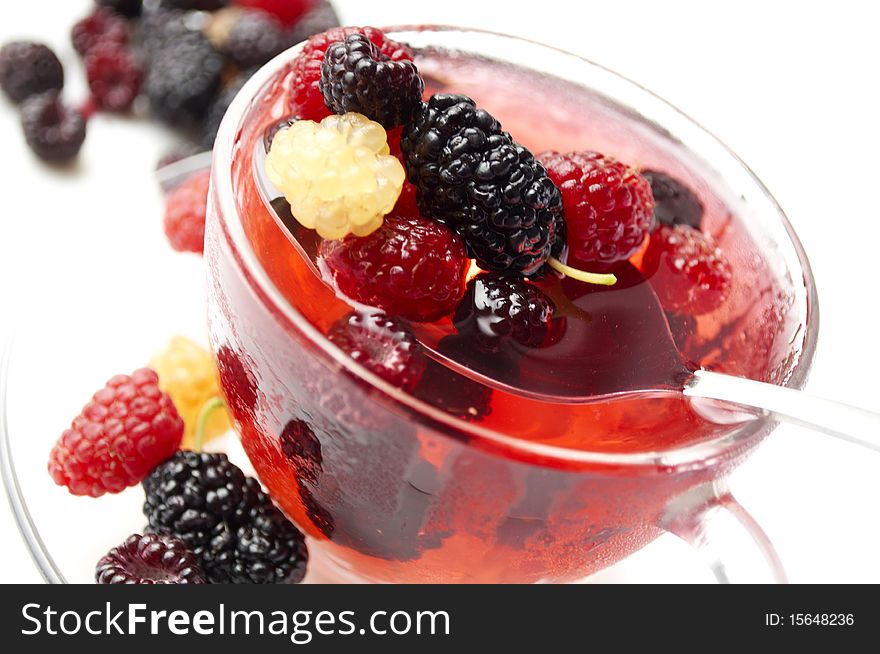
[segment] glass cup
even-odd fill
[[[767,419],[741,416],[719,405],[634,393],[603,401],[575,420],[564,406],[531,413],[506,409],[539,436],[527,439],[500,423],[462,420],[395,388],[353,362],[325,338],[326,327],[339,315],[338,301],[328,300],[300,243],[270,207],[258,184],[259,148],[267,131],[288,116],[282,92],[300,45],[282,54],[253,77],[227,112],[215,146],[206,238],[210,335],[226,397],[247,454],[276,503],[311,536],[312,559],[334,578],[378,582],[566,582],[581,579],[632,554],[668,530],[697,548],[719,580],[784,580],[784,572],[766,536],[728,492],[724,479],[776,425]],[[812,362],[818,327],[817,303],[809,264],[785,216],[765,188],[731,151],[677,110],[639,86],[595,64],[556,49],[504,35],[445,27],[394,28],[390,37],[410,44],[429,85],[467,93],[500,118],[506,129],[535,149],[599,149],[625,160],[671,172],[701,193],[710,232],[739,238],[728,253],[734,264],[752,272],[738,276],[729,311],[742,310],[736,340],[729,340],[713,365],[719,369],[800,389]],[[567,447],[552,435],[577,429],[596,434],[596,447]],[[773,279],[773,297],[749,312],[739,302],[756,295],[756,279]],[[560,83],[565,90],[554,107],[541,99],[541,93]],[[651,435],[669,435],[672,423],[688,427],[674,438],[652,440]],[[762,364],[750,358],[761,337]],[[714,328],[711,317],[700,329]]]

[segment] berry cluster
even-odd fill
[[[141,0],[95,0],[95,9],[71,28],[71,44],[82,59],[91,97],[80,107],[69,106],[60,99],[65,75],[57,55],[45,45],[29,42],[12,42],[0,48],[0,87],[15,104],[21,105],[23,128],[27,142],[39,157],[51,162],[67,162],[77,156],[85,137],[85,124],[96,110],[118,113],[129,111],[142,94],[154,117],[179,130],[200,149],[212,149],[220,120],[239,89],[256,69],[290,46],[340,24],[329,0],[168,0],[146,3]]]

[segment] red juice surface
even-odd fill
[[[267,306],[218,245],[223,236],[213,221],[209,222],[208,257],[212,280],[212,340],[220,358],[221,379],[248,454],[275,501],[326,548],[332,558],[365,578],[390,581],[507,581],[568,580],[596,571],[644,545],[659,533],[656,519],[670,497],[735,465],[734,457],[691,473],[656,475],[656,471],[572,471],[566,465],[521,453],[513,460],[425,426],[344,371],[319,363],[313,346]],[[504,128],[533,152],[596,149],[633,165],[667,172],[694,188],[706,208],[702,228],[714,236],[734,270],[730,295],[717,311],[685,320],[670,315],[669,326],[683,360],[693,365],[776,383],[784,382],[797,351],[800,322],[791,282],[764,258],[731,204],[689,163],[641,123],[582,87],[496,62],[438,52],[422,53],[416,59],[431,92],[466,93],[500,120]],[[733,428],[703,419],[683,396],[649,394],[580,403],[543,401],[495,387],[488,389],[431,361],[428,377],[414,393],[427,402],[443,408],[452,390],[486,404],[469,419],[483,428],[535,443],[591,452],[626,453],[665,450],[723,436]],[[311,259],[317,237],[268,203],[276,193],[260,184],[262,138],[266,131],[297,111],[286,96],[290,77],[282,74],[259,105],[237,142],[232,177],[240,218],[255,255],[281,295],[321,333],[353,309],[321,280]],[[648,319],[632,337],[643,336],[631,357],[616,357],[588,376],[577,364],[578,348],[591,337],[576,309],[594,290],[577,281],[550,276],[539,284],[552,299],[570,301],[565,338],[528,360],[529,384],[550,393],[590,387],[595,375],[638,377],[669,336],[664,316],[638,312],[649,288],[639,272],[640,251],[623,270],[620,287],[601,290],[615,309]],[[432,346],[456,337],[448,317],[419,331]],[[657,362],[658,375],[643,374],[645,383],[668,372],[664,385],[673,386],[685,364]],[[467,342],[458,343],[458,362],[467,363]]]

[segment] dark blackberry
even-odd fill
[[[96,567],[95,579],[98,584],[202,584],[206,583],[204,574],[195,556],[179,538],[168,535],[151,534],[143,535],[136,534],[131,536],[122,544],[112,549],[100,559]]]
[[[686,225],[699,230],[701,226],[704,209],[703,204],[694,192],[680,181],[664,173],[652,170],[643,170],[641,174],[650,184],[654,201],[654,216],[658,222],[669,226],[680,225]]]
[[[30,97],[51,90],[62,90],[64,83],[64,73],[62,65],[52,50],[44,45],[31,42],[11,42],[0,48],[0,86],[12,102],[18,104]]]
[[[469,421],[480,421],[491,413],[492,388],[473,380],[430,358],[419,383],[413,391],[414,396],[454,416]],[[470,353],[473,348],[472,343],[463,341],[457,334],[443,338],[438,345],[438,352],[453,360],[462,360],[462,353]]]
[[[107,111],[122,112],[129,109],[138,95],[141,87],[143,72],[140,66],[126,47],[111,43],[99,43],[88,52],[85,61],[85,65],[89,87],[93,97],[99,107]]]
[[[461,234],[471,254],[483,269],[515,272],[528,276],[538,273],[549,257],[558,255],[564,247],[564,225],[560,192],[531,153],[502,131],[499,122],[487,112],[477,108],[473,100],[463,95],[437,94],[421,106],[412,122],[405,126],[401,144],[410,181],[417,186],[419,205],[422,213],[449,225]]]
[[[235,63],[242,68],[249,68],[263,65],[284,50],[288,44],[288,36],[284,27],[276,18],[264,12],[256,10],[245,11],[234,22],[223,44],[223,52]]]
[[[119,14],[130,18],[139,16],[143,8],[143,0],[95,0],[97,5],[114,11]]]
[[[358,112],[390,129],[410,121],[421,103],[424,83],[413,61],[394,61],[382,54],[377,46],[366,36],[359,34],[352,34],[342,41],[330,45],[326,51],[321,69],[320,87],[327,107],[337,113]]]
[[[200,562],[209,581],[217,583],[298,583],[304,576],[308,556],[303,536],[281,513],[262,490],[255,479],[247,477],[223,454],[180,451],[172,458],[156,467],[143,482],[146,498],[144,511],[151,532],[177,536],[190,547]]]
[[[219,378],[227,404],[234,418],[238,420],[245,418],[254,419],[260,396],[255,379],[248,365],[247,355],[241,354],[227,345],[222,345],[217,352],[217,365]]]
[[[129,42],[130,34],[130,27],[126,20],[111,10],[98,8],[90,15],[75,23],[71,31],[71,39],[75,49],[81,56],[85,56],[91,49],[100,43],[114,43],[120,45],[125,45]]]
[[[155,51],[146,80],[145,87],[153,111],[157,117],[171,125],[181,127],[191,127],[199,124],[219,91],[224,63],[224,57],[217,52],[205,36],[200,33],[188,31],[173,39],[165,39],[164,46]]]
[[[469,281],[465,295],[453,318],[453,322],[459,334],[468,336],[478,348],[485,352],[495,353],[507,342],[513,342],[523,347],[534,348],[542,345],[548,333],[555,308],[551,300],[537,287],[519,278],[496,273],[484,273]]]
[[[86,136],[86,123],[81,111],[64,104],[59,93],[55,91],[48,92],[32,97],[25,101],[21,108],[21,123],[27,143],[33,152],[42,159],[51,162],[65,162],[74,158],[79,152]]]
[[[288,36],[288,45],[292,46],[315,35],[341,25],[339,18],[332,4],[326,0],[317,0],[312,8],[297,21],[290,29]]]
[[[145,12],[139,23],[138,33],[141,50],[148,61],[152,59],[156,53],[163,49],[174,41],[196,31],[195,26],[191,26],[189,19],[190,13],[178,10],[161,9],[154,9]]]
[[[221,90],[207,111],[202,124],[200,142],[205,150],[212,150],[222,121],[230,105],[246,82],[250,79],[255,71],[251,69],[243,72],[238,75]]]

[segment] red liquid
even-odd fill
[[[720,461],[710,461],[688,472],[645,466],[610,467],[530,454],[468,436],[464,422],[458,430],[439,427],[328,362],[305,335],[281,315],[240,270],[216,216],[210,217],[206,252],[211,272],[211,331],[221,363],[221,379],[247,452],[273,499],[335,559],[364,577],[382,581],[451,581],[518,582],[577,579],[621,559],[658,535],[658,520],[670,498],[729,469],[758,441],[759,434]],[[465,93],[494,114],[515,137],[535,152],[547,149],[598,149],[635,165],[668,171],[697,189],[707,209],[704,227],[716,236],[736,271],[730,297],[717,312],[691,320],[672,319],[672,333],[684,356],[669,356],[669,331],[634,260],[615,289],[596,289],[572,280],[544,282],[545,291],[592,315],[613,316],[612,325],[569,317],[564,338],[551,348],[531,352],[510,381],[548,393],[588,395],[617,385],[674,386],[688,359],[704,367],[779,383],[789,371],[799,323],[790,286],[764,263],[741,223],[706,184],[653,140],[584,90],[493,63],[424,55],[417,60],[423,73],[445,81],[446,90]],[[682,396],[643,397],[575,404],[540,401],[482,386],[433,362],[416,395],[438,407],[481,405],[470,416],[478,426],[531,442],[593,452],[624,453],[663,450],[719,437],[733,429],[704,420]],[[321,333],[352,309],[321,281],[301,247],[312,250],[314,236],[289,221],[286,227],[265,200],[254,174],[254,152],[266,129],[296,111],[287,104],[283,80],[274,87],[240,136],[233,172],[234,190],[245,231],[259,262],[281,294]],[[486,361],[470,359],[467,342],[458,342],[447,318],[427,333],[453,351],[456,359],[486,374],[504,375]]]

